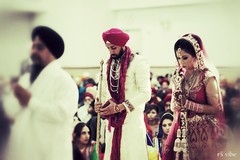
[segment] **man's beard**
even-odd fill
[[[31,65],[30,74],[30,80],[31,84],[35,81],[38,76],[43,69],[44,67],[42,65],[38,64],[33,64]]]
[[[37,61],[37,64],[36,62],[34,63],[33,61],[33,63],[30,68],[30,80],[31,84],[33,83],[43,69],[45,67],[41,64],[41,60],[39,56],[38,58],[38,56],[33,54],[31,57],[32,60],[35,61]]]
[[[123,46],[119,52],[119,54],[113,54],[112,53],[111,58],[115,59],[119,59],[124,53]]]

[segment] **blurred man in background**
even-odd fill
[[[72,118],[77,108],[78,102],[78,92],[77,87],[70,75],[65,72],[57,61],[57,59],[61,57],[64,51],[64,42],[60,35],[51,28],[44,26],[37,26],[32,33],[32,45],[31,56],[32,64],[30,73],[23,75],[18,82],[12,85],[13,96],[6,97],[4,100],[4,107],[8,116],[12,118],[14,122],[10,138],[7,160],[58,160],[68,160],[72,159],[72,143],[71,145],[72,125],[73,121]]]

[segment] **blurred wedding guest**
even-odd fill
[[[168,78],[164,78],[160,83],[161,84],[161,88],[164,90],[165,90],[169,89],[170,81],[169,82]]]
[[[171,94],[167,94],[163,101],[164,105],[164,111],[166,111],[170,110],[171,102],[172,94],[170,93]]]
[[[96,95],[97,93],[97,83],[93,80],[95,79],[89,78],[88,72],[87,74],[86,72],[84,76],[85,76],[87,77],[83,77],[81,80],[81,84],[78,85],[79,89],[79,102],[78,100],[79,106],[82,106],[84,102],[84,93],[87,92],[91,93],[92,95]]]
[[[159,129],[160,119],[158,115],[158,107],[155,105],[147,105],[145,110],[146,118],[146,122],[145,122],[147,129],[147,133],[149,137],[147,137],[151,139],[152,140],[147,139],[148,146],[149,144],[150,146],[152,142],[154,146],[157,149],[159,149],[158,140]]]
[[[168,137],[169,132],[172,125],[173,119],[174,119],[173,114],[174,113],[170,110],[169,110],[167,111],[161,116],[160,121],[160,126],[159,124],[160,129],[159,134],[158,136],[160,140],[158,141],[160,141],[159,146],[160,153],[164,152],[162,150],[165,146],[167,137]]]
[[[170,88],[169,89],[170,81],[166,78],[165,78],[161,80],[160,83],[161,86],[157,92],[156,95],[162,99],[163,101],[165,97],[165,96],[170,93],[172,92]]]
[[[155,148],[158,149],[158,150],[161,156],[163,146],[165,145],[167,137],[171,127],[173,119],[173,112],[170,110],[167,111],[163,113],[161,117],[159,118],[158,114],[158,110],[156,106],[152,105],[146,107],[146,112],[145,110],[146,116],[146,123],[148,138],[151,138],[151,140],[147,139],[148,146],[149,145],[151,145],[151,141],[152,142]]]
[[[84,98],[83,104],[84,105],[80,106],[75,114],[75,117],[77,117],[79,121],[87,123],[90,119],[91,119],[92,115],[90,112],[93,110],[93,106],[91,106],[91,104],[94,100],[94,96],[90,93],[89,92],[85,92],[83,95],[83,100]]]
[[[73,139],[72,143],[73,147],[73,160],[93,160],[93,154],[95,141],[91,141],[91,128],[83,122],[79,122],[74,128],[73,135]]]
[[[92,132],[91,131],[92,135],[91,136],[92,140],[96,141],[96,131],[97,119],[97,115],[95,111],[94,110],[94,104],[95,100],[93,95],[91,93],[87,92],[85,92],[83,96],[84,97],[84,101],[82,106],[80,106],[74,116],[74,120],[78,122],[84,122],[91,128]]]
[[[161,82],[164,78],[164,76],[163,75],[159,75],[158,77],[157,75],[158,88],[159,90],[161,86]]]
[[[162,101],[160,97],[156,96],[157,90],[153,87],[151,87],[151,92],[152,90],[151,95],[151,99],[146,103],[149,105],[157,105],[158,106],[161,101]]]
[[[234,85],[234,89],[238,92],[240,92],[240,78],[237,78],[237,79]]]
[[[18,83],[13,84],[12,89],[14,96],[4,98],[4,107],[7,114],[14,119],[14,123],[12,127],[7,160],[44,160],[68,160],[72,159],[72,145],[71,143],[73,116],[78,104],[78,90],[76,84],[70,75],[63,70],[57,60],[64,54],[64,42],[61,36],[57,32],[50,28],[45,26],[38,26],[33,29],[31,36],[32,40],[31,58],[32,64],[30,74],[24,75],[19,79]]]

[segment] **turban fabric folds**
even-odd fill
[[[169,101],[171,101],[172,94],[166,94],[168,95],[164,98],[163,103],[164,101],[164,105]]]
[[[161,86],[165,81],[168,85],[170,84],[169,80],[164,78],[164,79],[160,81]]]
[[[102,37],[104,42],[107,43],[105,42],[110,42],[110,43],[115,45],[118,46],[125,46],[125,45],[129,39],[129,35],[121,30],[117,28],[112,28],[102,33]]]
[[[94,99],[94,96],[90,93],[89,92],[85,92],[83,95],[84,100],[86,97],[91,97],[89,98]]]
[[[32,41],[38,36],[40,39],[46,46],[55,58],[57,59],[61,57],[64,51],[64,42],[62,38],[57,32],[50,28],[45,26],[38,26],[33,29],[31,37],[32,39]]]

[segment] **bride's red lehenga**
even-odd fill
[[[208,107],[217,106],[219,110],[218,114],[213,115],[195,112],[190,110],[185,111],[181,110],[176,110],[173,124],[167,139],[165,149],[164,147],[162,160],[215,160],[219,159],[217,153],[222,151],[226,143],[222,138],[224,133],[223,123],[224,121],[222,101],[221,97],[220,92],[210,94],[206,92],[206,86],[208,82],[211,78],[217,79],[213,73],[208,70],[208,68],[199,68],[194,70],[193,76],[188,80],[182,73],[180,76],[182,76],[182,80],[174,83],[173,93],[173,97],[171,105],[173,109],[178,103],[174,102],[177,98],[176,90],[181,90],[180,93],[197,106],[201,105],[201,107]],[[182,150],[184,150],[183,144],[179,145],[179,141],[177,135],[181,133],[182,136],[186,131],[186,148],[184,157]],[[173,81],[179,76],[179,68],[173,75]],[[183,122],[181,117],[184,115],[184,111],[186,113],[185,116],[187,122]],[[182,123],[186,123],[185,125],[184,131],[181,130]],[[176,153],[177,147],[180,148],[181,148],[179,154]],[[212,90],[219,90],[219,86],[213,86],[211,87],[218,87]],[[211,106],[208,105],[211,104]],[[182,140],[182,138],[179,139]]]

